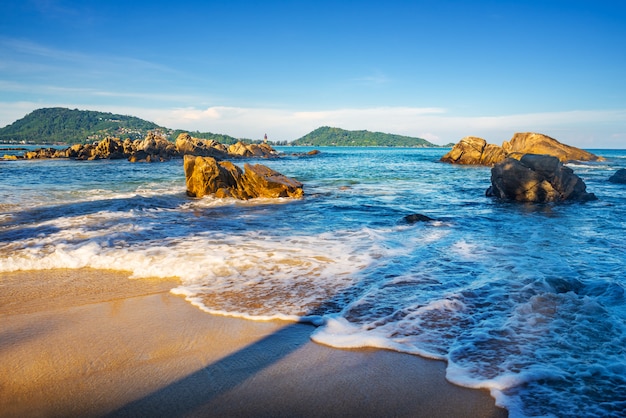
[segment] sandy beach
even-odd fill
[[[260,417],[297,416],[504,417],[508,413],[496,407],[488,392],[457,387],[445,381],[445,363],[385,350],[338,350],[310,342],[313,326],[279,321],[261,322],[208,315],[168,291],[177,284],[175,280],[130,280],[125,272],[82,269],[16,272],[0,274],[0,417],[60,417],[217,416]]]

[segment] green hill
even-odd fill
[[[351,131],[330,127],[321,127],[292,142],[291,145],[306,146],[359,146],[363,147],[368,146],[393,147],[440,147],[431,143],[425,139],[378,132],[372,132],[365,130],[355,131]]]
[[[85,143],[100,140],[107,136],[136,139],[144,138],[148,131],[158,129],[165,130],[154,123],[146,121],[136,117],[120,115],[105,112],[74,110],[56,107],[58,108],[43,108],[34,111],[10,125],[0,129],[0,142],[9,143],[17,143],[21,142],[42,144],[61,143]]]
[[[49,144],[61,143],[68,144],[96,142],[108,136],[122,138],[143,139],[149,131],[159,131],[169,139],[174,141],[181,132],[188,132],[194,137],[214,140],[223,144],[233,144],[240,140],[231,136],[206,132],[194,132],[183,130],[173,130],[136,117],[96,111],[92,111],[55,107],[57,108],[44,108],[36,110],[6,127],[0,129],[0,143],[16,143]],[[249,143],[254,141],[243,139]]]

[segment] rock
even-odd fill
[[[507,154],[518,152],[522,154],[545,154],[557,157],[561,162],[576,161],[597,161],[603,159],[591,153],[578,148],[560,143],[559,141],[546,135],[535,133],[516,133],[510,141],[503,142],[502,147]]]
[[[215,141],[202,139],[191,137],[191,135],[187,133],[181,133],[177,138],[175,143],[177,151],[181,155],[208,156],[218,159],[224,159],[227,155],[227,150],[225,146]]]
[[[419,222],[428,222],[436,220],[425,215],[419,214],[411,214],[406,216],[405,215],[404,219],[406,222],[411,224]]]
[[[238,143],[228,146],[228,152],[231,156],[250,157],[257,157],[268,158],[277,156],[277,152],[273,148],[267,144],[246,144],[240,141],[236,142]]]
[[[253,166],[245,164],[245,172],[227,160],[219,162],[213,157],[195,157],[187,155],[184,159],[184,169],[186,178],[187,194],[193,197],[201,197],[212,194],[219,198],[230,197],[245,200],[260,197],[273,198],[284,197],[301,198],[303,194],[302,183],[287,177],[265,166],[257,164]]]
[[[523,202],[557,202],[568,200],[588,201],[597,199],[593,193],[587,193],[585,183],[570,168],[563,165],[557,157],[546,155],[526,154],[518,160],[513,158],[508,158],[502,162],[495,165],[491,171],[491,185],[485,195]]]
[[[510,141],[503,142],[502,146],[487,143],[484,139],[475,137],[464,137],[446,154],[439,161],[456,164],[492,166],[508,158],[520,159],[524,154],[545,154],[555,156],[562,162],[573,161],[600,161],[602,158],[581,149],[563,144],[548,136],[536,133],[516,133]]]
[[[149,162],[162,161],[166,161],[178,155],[177,147],[163,136],[153,132],[149,132],[147,136],[135,146],[134,154],[140,151],[144,152],[149,156],[144,159]]]
[[[609,179],[610,182],[622,184],[626,184],[626,169],[618,169],[616,173],[612,175]]]
[[[26,159],[41,159],[62,158],[66,158],[66,154],[65,150],[61,150],[53,148],[40,148],[35,150],[26,152],[23,157]]]
[[[441,161],[455,164],[472,165],[492,165],[498,163],[506,158],[506,154],[502,148],[496,145],[489,144],[482,138],[468,136],[462,139],[454,146],[452,150],[442,157]]]
[[[97,158],[106,159],[121,159],[126,158],[124,151],[124,147],[122,143],[119,138],[106,137],[95,146],[95,152],[94,156]]]
[[[275,171],[270,168],[260,164],[252,165],[246,163],[244,167],[245,169],[242,182],[245,193],[253,197],[277,198],[282,197],[301,198],[303,195],[303,185],[296,180],[285,176]]]

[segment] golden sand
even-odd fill
[[[20,272],[0,275],[0,417],[82,416],[241,416],[327,416],[485,417],[506,416],[506,411],[497,408],[487,392],[460,388],[445,381],[445,364],[395,352],[374,349],[340,350],[318,345],[309,340],[313,326],[278,321],[262,322],[215,316],[202,312],[168,291],[178,284],[173,280],[130,280],[125,272],[82,269]]]

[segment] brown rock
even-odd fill
[[[175,143],[177,151],[180,155],[208,156],[219,159],[224,159],[227,155],[226,147],[221,144],[211,140],[206,140],[192,137],[189,133],[181,133],[177,138]]]
[[[516,133],[510,141],[503,142],[502,147],[507,154],[518,152],[524,154],[545,154],[557,157],[561,162],[574,161],[600,161],[602,158],[581,149],[561,143],[555,139],[543,134],[533,133]]]
[[[246,157],[258,157],[267,158],[276,156],[277,152],[269,145],[264,143],[262,144],[246,144],[239,140],[236,144],[230,145],[228,149],[228,153],[233,156]]]
[[[487,142],[481,138],[468,136],[461,139],[447,154],[442,157],[440,161],[456,164],[476,165],[481,164],[482,154]]]
[[[486,191],[487,196],[491,196],[523,202],[557,202],[567,200],[577,200],[584,201],[597,199],[593,193],[587,193],[585,183],[570,168],[563,165],[557,157],[545,155],[525,154],[520,160],[509,158],[495,165],[491,171],[491,187]]]
[[[493,144],[487,144],[484,139],[475,137],[464,137],[439,161],[457,164],[493,166],[507,158],[514,158],[519,160],[524,154],[543,154],[555,156],[562,162],[577,160],[586,161],[603,160],[603,158],[578,148],[566,145],[546,135],[535,133],[516,133],[510,141],[505,141],[501,147]]]
[[[126,158],[126,155],[124,153],[124,148],[119,138],[106,137],[95,146],[95,158],[110,159],[119,159]]]
[[[173,157],[178,155],[176,147],[173,143],[169,141],[163,136],[154,132],[149,132],[145,138],[136,145],[135,152],[142,151],[146,153],[149,157],[145,161],[165,161],[170,159]]]
[[[244,167],[245,169],[242,183],[245,190],[248,195],[255,197],[275,198],[284,197],[301,198],[303,195],[303,185],[298,181],[285,176],[263,165],[257,164],[253,166],[246,163]]]
[[[186,179],[187,195],[194,197],[201,197],[212,194],[217,197],[231,197],[245,200],[258,197],[266,197],[270,198],[285,197],[301,198],[303,194],[302,184],[279,173],[267,167],[260,165],[252,166],[246,163],[244,172],[238,167],[227,161],[217,162],[213,157],[194,157],[187,155],[184,159],[184,167]]]

